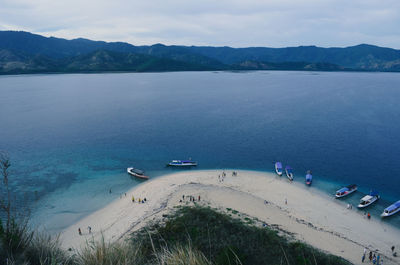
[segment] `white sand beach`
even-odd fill
[[[126,238],[130,233],[142,227],[149,221],[161,219],[162,215],[170,211],[177,205],[194,205],[189,201],[188,196],[193,195],[196,199],[196,204],[207,205],[225,212],[230,208],[248,216],[256,218],[270,226],[294,234],[294,237],[326,252],[343,257],[355,264],[361,264],[361,258],[364,247],[373,251],[378,251],[383,256],[384,264],[400,264],[400,258],[392,257],[390,248],[394,245],[396,249],[400,249],[400,230],[381,221],[379,216],[374,216],[369,220],[354,208],[348,210],[345,204],[313,188],[308,188],[300,183],[291,183],[284,177],[279,177],[269,173],[253,171],[243,171],[239,170],[237,176],[232,176],[232,170],[225,171],[226,175],[224,181],[219,181],[218,176],[222,174],[223,170],[207,170],[203,171],[185,171],[156,178],[133,188],[126,195],[79,221],[62,232],[60,237],[65,248],[78,248],[88,240],[98,240],[104,235],[105,240],[114,241]],[[147,203],[132,202],[132,195],[137,199],[147,198]],[[78,235],[78,228],[82,229],[83,236]],[[88,233],[88,226],[92,227],[92,234]],[[186,196],[184,201],[180,202],[182,195]],[[200,203],[197,196],[201,197]]]

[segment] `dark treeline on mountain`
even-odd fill
[[[38,73],[91,72],[125,71],[132,72],[171,71],[199,71],[222,70],[297,70],[330,71],[400,71],[400,50],[363,44],[344,48],[324,48],[313,46],[305,46],[282,48],[251,47],[247,48],[183,46],[169,46],[158,44],[147,46],[135,46],[127,43],[95,41],[80,38],[71,40],[51,37],[45,37],[27,32],[15,31],[0,31],[0,74]]]

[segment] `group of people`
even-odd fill
[[[146,197],[143,199],[139,198],[135,200],[135,198],[132,194],[132,201],[133,203],[137,201],[139,204],[142,203],[148,202],[147,201]]]
[[[218,178],[219,182],[223,182],[226,176],[226,173],[224,172],[220,175],[218,175]]]
[[[87,227],[89,234],[91,234],[92,230],[91,226],[89,226]],[[82,235],[82,231],[80,227],[79,226],[78,231],[79,235]]]
[[[368,257],[369,261],[373,263],[374,264],[379,265],[383,264],[383,258],[382,260],[379,253],[376,254],[371,251],[370,251]],[[367,255],[367,250],[368,249],[364,248],[362,259],[363,264],[365,260]]]
[[[196,202],[196,200],[195,196],[190,195],[188,196],[182,195],[182,199],[179,201],[181,202],[185,201],[185,198],[189,198],[189,201],[192,202]],[[197,201],[201,201],[201,196],[199,195],[198,194]]]
[[[379,255],[381,254],[377,253],[370,251],[368,255],[368,258],[371,263],[378,265],[382,265],[383,263],[383,258]],[[363,264],[367,256],[367,250],[368,249],[364,248],[362,259]],[[393,250],[395,250],[395,246],[392,246],[391,248],[392,254],[393,256],[397,256],[397,253]]]

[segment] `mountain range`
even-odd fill
[[[161,44],[145,46],[135,46],[128,43],[96,41],[81,38],[70,40],[52,37],[48,37],[21,31],[0,31],[0,74],[49,73],[98,72],[120,71],[135,72],[168,71],[200,71],[223,70],[302,70],[325,71],[400,71],[400,50],[364,44],[343,48],[324,48],[313,46],[305,46],[281,48],[254,47],[244,48],[197,46],[168,46]]]

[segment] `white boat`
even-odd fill
[[[146,179],[146,180],[150,178],[148,176],[144,175],[145,172],[141,170],[131,167],[130,167],[128,168],[127,169],[127,173],[128,173],[133,176],[141,179]]]
[[[276,162],[275,165],[275,169],[276,173],[280,176],[282,176],[283,172],[282,163],[280,162]]]
[[[357,189],[357,185],[353,184],[349,185],[340,189],[338,191],[337,190],[335,195],[337,199],[338,198],[344,197],[356,191]]]
[[[371,191],[369,195],[364,196],[360,201],[358,208],[364,208],[368,206],[377,201],[380,197],[378,193],[374,191]]]
[[[400,200],[395,203],[391,205],[385,209],[384,208],[384,212],[381,215],[381,217],[387,217],[393,215],[398,212],[400,212]]]
[[[285,172],[287,177],[290,181],[293,181],[294,177],[293,170],[290,166],[286,166],[285,168]]]
[[[180,167],[188,167],[197,166],[197,162],[196,161],[186,160],[173,160],[167,164],[167,166]]]

